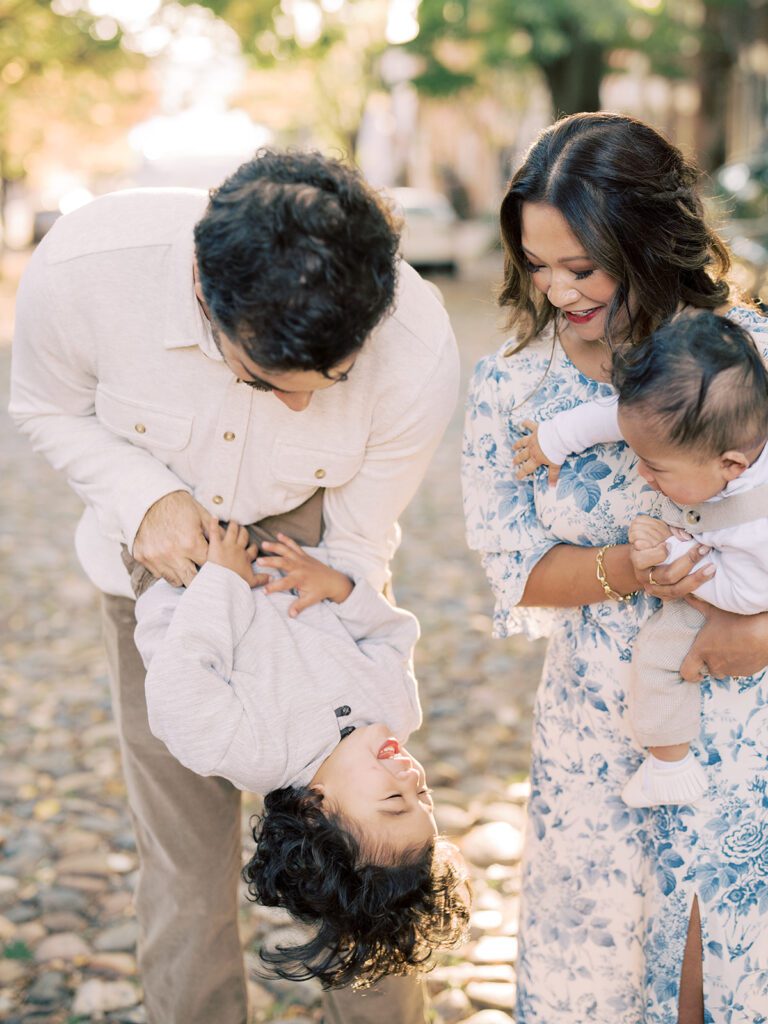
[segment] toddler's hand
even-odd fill
[[[549,467],[548,478],[549,485],[553,486],[557,481],[562,466],[551,463],[541,448],[538,442],[538,423],[526,419],[521,425],[530,432],[512,445],[516,453],[513,459],[514,465],[518,466],[517,479],[521,479],[533,473],[536,468],[545,464]]]
[[[220,526],[216,517],[212,516],[209,523],[209,542],[207,560],[231,570],[237,574],[251,587],[263,585],[269,578],[268,574],[253,574],[252,563],[257,556],[257,544],[248,545],[249,536],[246,528],[230,520],[225,530]]]
[[[341,604],[353,590],[353,583],[346,575],[307,554],[301,546],[284,534],[278,533],[278,542],[262,542],[262,549],[272,553],[269,557],[257,558],[257,564],[276,568],[285,574],[281,579],[272,579],[264,589],[268,593],[296,590],[300,597],[289,607],[289,615],[295,618],[303,609],[327,599]]]
[[[642,515],[635,518],[629,528],[628,535],[629,541],[637,551],[656,547],[665,543],[672,535],[672,531],[668,525],[661,520]]]

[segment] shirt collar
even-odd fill
[[[206,357],[218,362],[223,361],[214,340],[210,322],[205,315],[195,293],[193,275],[194,248],[193,225],[185,224],[176,235],[169,249],[168,291],[165,312],[163,335],[163,345],[167,350],[197,346]]]

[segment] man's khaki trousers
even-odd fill
[[[247,1024],[247,1004],[242,952],[237,924],[237,893],[241,864],[240,792],[224,779],[197,776],[179,764],[149,730],[144,690],[144,668],[134,642],[134,601],[103,594],[102,613],[114,713],[119,732],[124,775],[134,824],[140,865],[135,897],[136,912],[140,927],[139,963],[149,1024]],[[379,984],[374,990],[355,993],[348,989],[324,994],[325,1024],[427,1024],[425,986],[413,978],[391,978]]]

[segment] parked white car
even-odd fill
[[[458,260],[458,233],[457,216],[447,197],[440,193],[426,190],[399,186],[388,191],[393,200],[396,212],[403,218],[403,229],[401,239],[401,252],[405,260],[418,269],[434,270],[452,274],[456,272]]]

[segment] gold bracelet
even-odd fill
[[[616,545],[604,545],[597,550],[596,557],[596,577],[602,588],[607,598],[618,601],[620,603],[628,601],[638,593],[638,589],[625,595],[620,594],[612,588],[608,582],[605,571],[604,560],[605,553],[609,547],[613,547]]]

